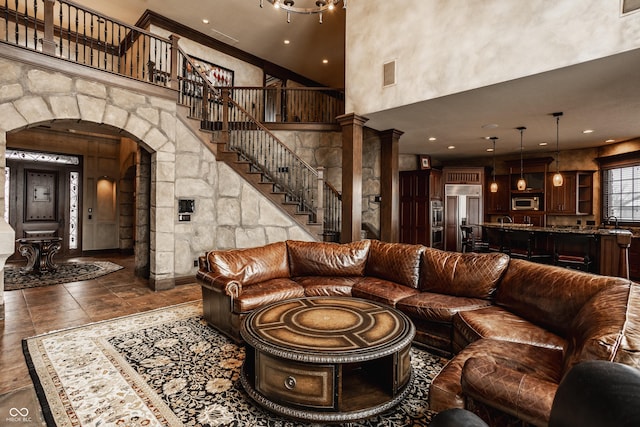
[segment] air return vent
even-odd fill
[[[640,10],[640,0],[622,0],[622,15],[633,12]]]
[[[383,86],[388,86],[396,84],[396,60],[389,62],[383,64]]]

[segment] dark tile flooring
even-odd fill
[[[33,408],[37,406],[32,382],[28,373],[21,345],[22,339],[54,330],[66,328],[195,300],[202,299],[200,287],[195,283],[181,285],[170,290],[155,292],[149,288],[146,280],[134,276],[134,256],[124,256],[117,254],[106,254],[84,259],[90,259],[111,261],[123,266],[123,269],[95,279],[43,287],[4,292],[5,308],[5,319],[0,321],[1,336],[0,341],[0,426],[8,418],[11,408]],[[40,415],[32,418],[33,425],[42,425]],[[18,423],[23,427],[30,424]]]

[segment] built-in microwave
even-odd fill
[[[512,198],[512,210],[540,210],[540,200],[538,196],[520,196]]]

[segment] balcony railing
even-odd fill
[[[65,0],[5,0],[0,6],[0,40],[18,46],[56,56],[63,59],[95,68],[163,86],[170,86],[172,81],[171,76],[175,75],[174,58],[176,40],[166,39],[141,29],[107,17],[93,10]]]

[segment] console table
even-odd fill
[[[27,258],[27,265],[19,270],[22,274],[39,273],[52,271],[56,271],[57,266],[53,261],[53,257],[61,248],[61,244],[62,238],[58,237],[48,237],[44,238],[37,237],[23,238],[16,240],[19,245],[18,251],[23,256]]]
[[[370,301],[347,297],[312,297],[278,302],[256,310],[246,317],[240,332],[248,346],[240,380],[247,393],[258,403],[269,410],[291,418],[320,423],[348,422],[369,417],[390,409],[406,396],[413,376],[410,360],[410,350],[415,328],[407,316],[395,309]]]

